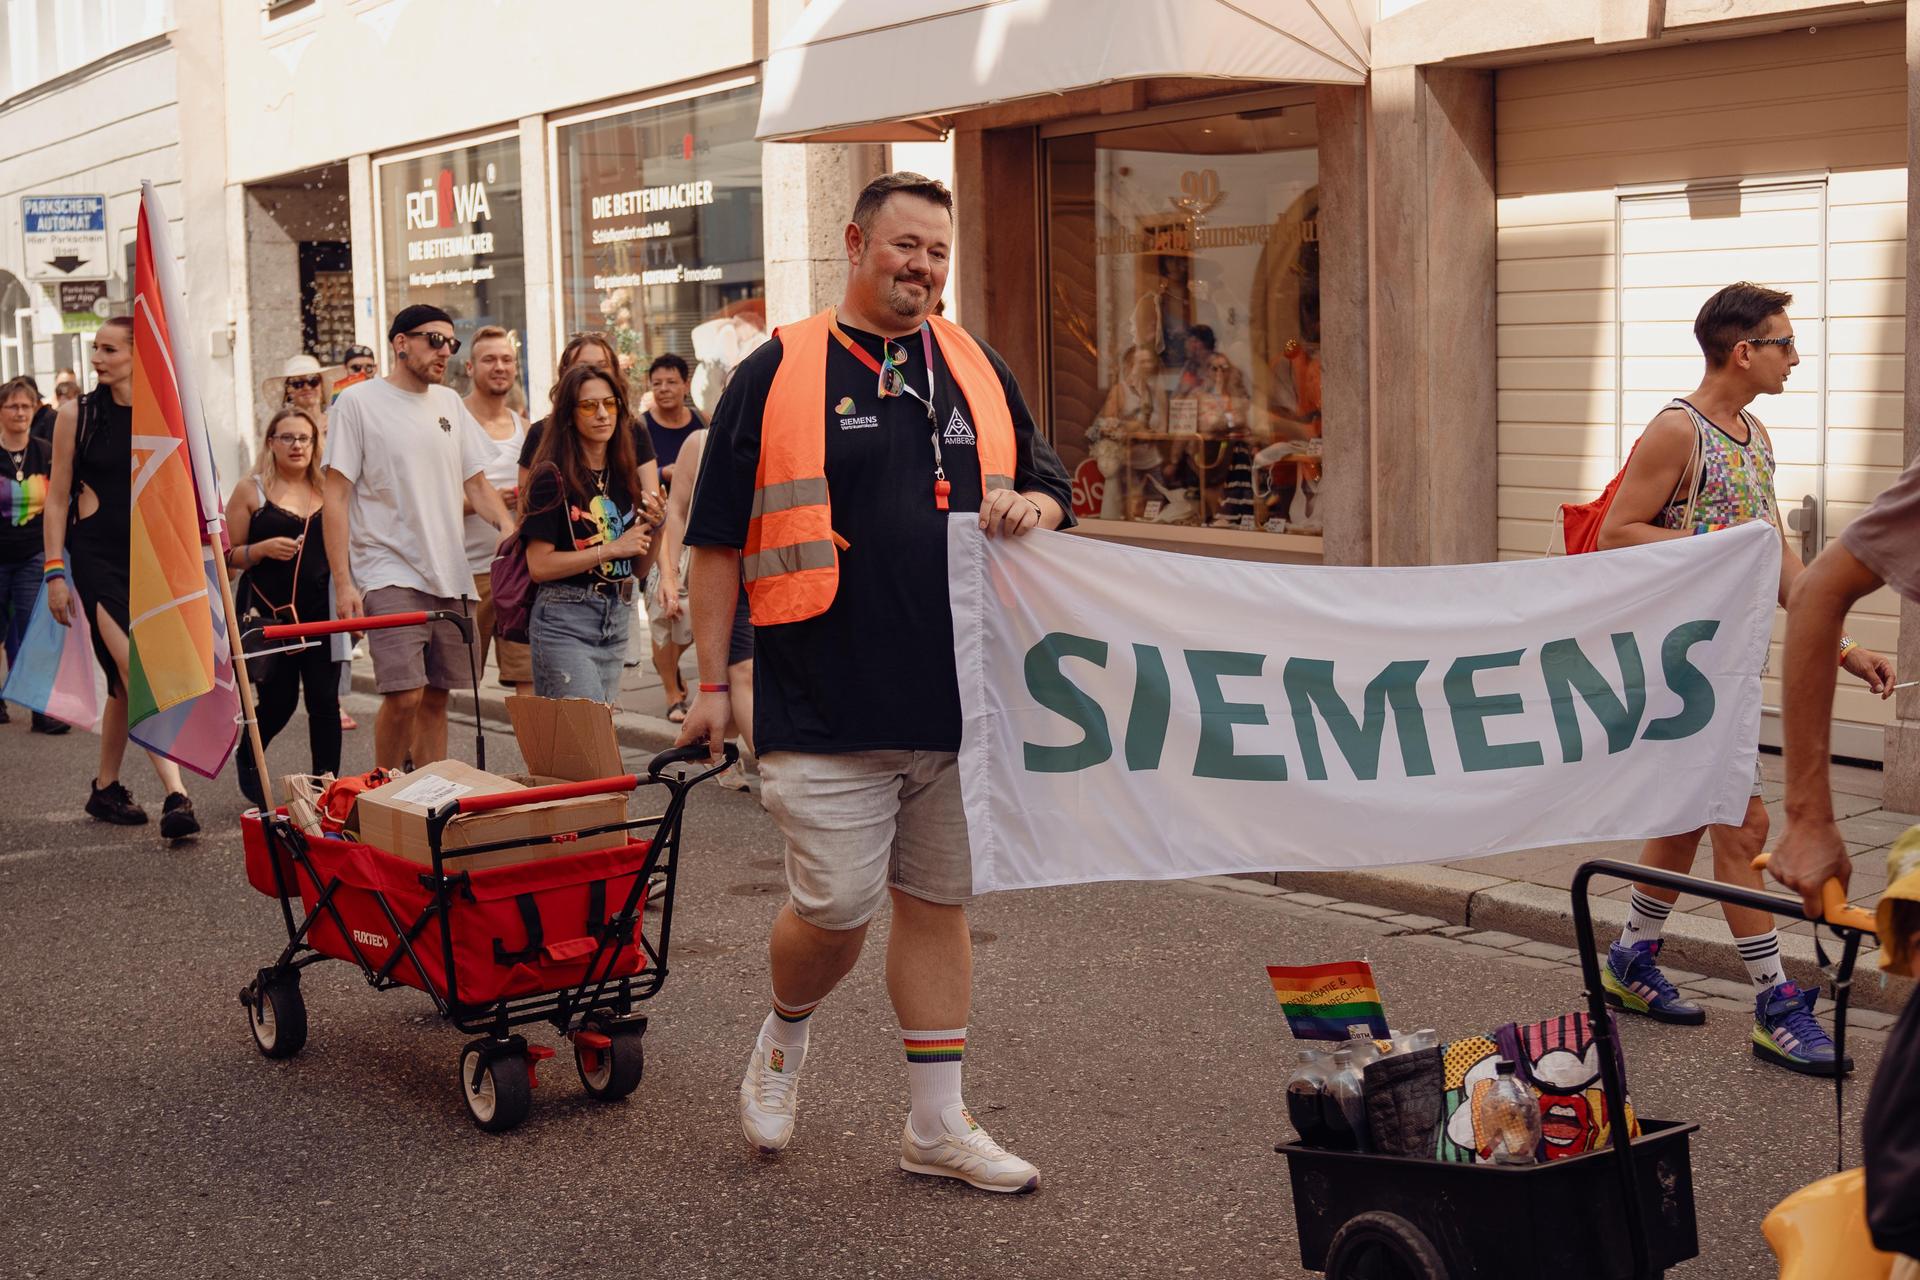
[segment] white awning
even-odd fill
[[[1004,102],[1149,77],[1201,77],[1259,82],[1361,84],[1368,73],[1368,27],[1375,0],[812,0],[765,63],[758,135],[766,140],[911,141],[940,136],[956,113]]]

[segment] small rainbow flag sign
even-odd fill
[[[1362,960],[1303,966],[1267,966],[1267,974],[1295,1037],[1304,1040],[1384,1039],[1390,1034],[1383,1007],[1369,964]]]

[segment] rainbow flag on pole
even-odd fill
[[[143,182],[135,265],[129,697],[129,734],[135,741],[206,777],[217,776],[237,740],[239,701],[214,557],[221,553],[224,536],[223,508],[209,440],[194,383],[177,265],[166,239],[166,219],[151,184]]]
[[[1295,1037],[1304,1040],[1386,1039],[1390,1032],[1370,966],[1364,960],[1305,966],[1267,966],[1267,973]]]

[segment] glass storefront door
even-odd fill
[[[457,335],[466,346],[477,329],[490,325],[505,327],[513,336],[516,348],[524,351],[527,327],[519,139],[516,135],[440,152],[377,162],[381,225],[382,333],[391,317],[406,306],[421,303],[439,306],[453,317]],[[449,363],[447,382],[464,396],[469,390],[464,352]]]
[[[760,143],[754,140],[760,90],[753,85],[560,125],[553,136],[558,185],[559,287],[565,331],[602,330],[613,338],[636,401],[645,388],[648,364],[669,351],[686,359],[692,370],[692,398],[701,411],[710,412],[731,372],[745,355],[766,340]]]
[[[1057,135],[1046,141],[1050,379],[1054,444],[1074,474],[1077,513],[1088,520],[1316,536],[1322,531],[1317,134],[1313,106],[1303,103]]]

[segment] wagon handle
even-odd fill
[[[705,763],[711,759],[710,748],[704,741],[681,747],[672,748],[657,755],[648,763],[648,775],[658,778],[667,768],[680,764]],[[724,761],[713,771],[733,765],[739,759],[739,750],[736,744],[728,740],[724,745]]]
[[[431,621],[453,622],[470,636],[471,619],[457,612],[438,610],[400,613],[287,624],[272,624],[261,629],[259,634],[266,640],[292,639],[426,624]]]
[[[475,814],[532,804],[548,803],[589,796],[630,792],[639,785],[639,777],[630,774],[585,781],[565,782],[514,791],[462,797],[451,802],[453,814]]]
[[[1822,911],[1825,922],[1836,927],[1851,929],[1870,934],[1877,933],[1877,921],[1874,915],[1862,908],[1851,905],[1846,898],[1844,889],[1837,879],[1829,878],[1822,887]],[[1751,864],[1756,871],[1765,871],[1770,863],[1771,851],[1763,851]]]

